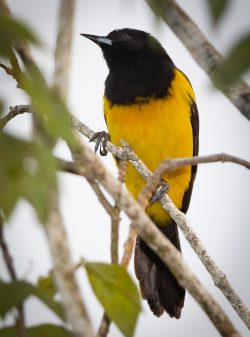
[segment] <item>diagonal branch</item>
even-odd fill
[[[123,188],[121,183],[112,176],[103,165],[99,158],[86,146],[82,146],[77,153],[76,152],[74,158],[82,173],[88,179],[92,179],[93,175],[110,194],[121,209],[128,215],[132,222],[138,233],[149,246],[162,260],[171,270],[181,285],[189,291],[202,307],[222,336],[240,336],[231,322],[221,308],[206,290],[184,262],[180,253],[152,222],[139,205],[127,191]]]
[[[162,18],[163,20],[172,30],[183,43],[200,66],[208,75],[214,84],[216,85],[216,71],[218,67],[223,61],[224,59],[202,33],[199,28],[185,12],[181,8],[176,2],[175,0],[161,0],[158,8],[153,5],[157,1],[147,0],[146,1],[154,12]],[[250,89],[246,82],[241,79],[239,79],[236,83],[226,88],[219,88],[247,119],[250,120]]]
[[[185,237],[210,274],[215,284],[224,294],[239,316],[241,318],[248,328],[250,328],[250,313],[248,309],[237,293],[227,279],[225,275],[218,267],[206,250],[200,240],[190,226],[184,214],[178,210],[178,208],[173,204],[168,195],[167,195],[162,198],[161,203],[163,207],[175,221],[182,231]],[[195,165],[201,163],[201,162],[206,163],[218,161],[223,161],[221,162],[229,161],[241,165],[248,168],[250,167],[250,163],[237,157],[225,154],[219,154],[217,155],[179,159],[172,159],[171,161],[177,165],[182,165],[190,164]],[[145,165],[127,145],[123,150],[109,142],[107,144],[107,148],[113,155],[128,158],[130,163],[135,167],[146,181],[152,174]],[[81,132],[85,134],[88,138],[92,136],[92,131],[81,122],[74,117],[73,122],[74,126]],[[155,189],[158,183],[158,182],[157,178],[155,182]]]

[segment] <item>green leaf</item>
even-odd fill
[[[0,55],[7,57],[9,56],[9,51],[13,46],[27,42],[38,44],[38,41],[28,28],[23,24],[17,20],[12,18],[13,17],[2,15],[0,15]]]
[[[41,276],[38,278],[37,285],[38,288],[50,293],[53,297],[55,295],[57,291],[55,286],[53,280],[51,272],[46,276]]]
[[[228,7],[230,0],[207,0],[208,8],[209,6],[211,16],[214,24],[217,24]]]
[[[165,10],[166,10],[167,2],[166,0],[147,0],[147,2],[151,8],[155,15],[158,20],[163,15]]]
[[[250,69],[250,35],[247,35],[239,41],[236,44],[231,50],[228,55],[227,59],[221,65],[218,69],[216,74],[217,78],[217,84],[222,87],[231,85],[233,83],[243,74]]]
[[[56,93],[53,89],[48,86],[44,78],[39,69],[33,66],[29,66],[27,70],[23,75],[22,82],[22,86],[32,99],[32,105],[40,120],[44,128],[52,138],[57,139],[61,137],[68,142],[73,145],[75,142],[69,116],[69,113],[63,101]]]
[[[18,139],[6,134],[0,132],[0,156],[1,160],[0,171],[0,184],[1,188],[0,199],[0,206],[7,217],[9,216],[20,198],[24,198],[32,204],[36,211],[39,218],[42,223],[46,221],[49,209],[51,192],[55,192],[57,188],[56,177],[56,162],[49,150],[39,143],[35,142],[30,142]]]
[[[0,316],[3,318],[8,311],[15,307],[19,305],[24,301],[31,295],[35,296],[39,299],[56,314],[62,319],[64,319],[62,307],[58,302],[54,300],[50,293],[43,290],[43,289],[35,287],[35,286],[25,281],[14,281],[10,283],[6,283],[0,280],[0,292],[1,296],[0,307]]]
[[[27,328],[27,337],[71,337],[72,333],[64,328],[64,327],[51,324],[41,324],[43,325],[39,325]],[[19,337],[19,335],[15,326],[10,327],[4,328],[0,330],[0,337]]]
[[[140,304],[140,299],[138,291],[129,274],[122,266],[115,264],[110,265],[103,263],[86,263],[85,267],[93,290],[95,294],[107,313],[109,317],[118,327],[126,337],[132,337],[133,335],[138,315],[141,309]]]

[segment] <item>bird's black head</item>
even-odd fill
[[[174,71],[173,72],[174,64],[164,49],[158,41],[148,33],[140,30],[125,28],[110,32],[107,36],[101,36],[80,34],[96,43],[101,49],[110,71],[105,83],[105,94],[113,103],[122,104],[126,104],[137,101],[137,97],[163,97],[166,95],[172,79]]]
[[[125,28],[123,29],[114,30],[106,36],[100,36],[85,34],[80,34],[94,42],[102,49],[104,57],[110,69],[111,69],[120,63],[124,63],[124,60],[127,60],[126,63],[132,58],[134,63],[138,59],[142,60],[148,57],[156,60],[161,59],[167,60],[172,62],[162,46],[155,38],[148,33],[143,31],[134,29]]]

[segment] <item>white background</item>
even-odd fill
[[[185,72],[193,85],[200,114],[200,155],[225,152],[250,160],[250,124],[225,97],[213,88],[206,74],[196,64],[185,48],[164,24],[156,24],[150,10],[143,0],[128,1],[116,0],[78,0],[75,20],[69,103],[70,110],[75,115],[96,131],[106,129],[102,112],[102,97],[107,68],[100,51],[94,44],[78,34],[85,33],[104,35],[116,28],[131,27],[148,31],[158,38],[179,68]],[[200,165],[187,218],[211,255],[226,274],[241,297],[250,305],[250,294],[249,290],[250,278],[249,268],[250,174],[246,169],[232,164],[218,164]],[[87,183],[83,179],[64,174],[60,175],[61,208],[70,243],[72,258],[77,262],[81,256],[93,261],[110,261],[110,221]],[[46,274],[51,267],[50,257],[43,228],[37,221],[33,211],[26,202],[20,201],[6,228],[6,235],[19,277],[35,282],[38,276]],[[53,55],[56,37],[58,1],[10,0],[9,4],[13,13],[29,25],[43,42],[45,47],[32,51],[49,82],[53,74]],[[173,337],[186,336],[218,336],[217,332],[195,301],[187,294],[181,320],[170,319],[167,315],[157,318],[152,315],[145,303],[137,325],[135,336],[169,336]],[[195,0],[178,1],[222,54],[226,53],[237,37],[250,29],[249,13],[250,5],[248,0],[233,1],[228,14],[222,21],[217,30],[213,29],[207,12],[206,1]],[[181,235],[182,247],[184,258],[192,269],[221,305],[244,337],[249,334],[247,329],[213,283],[205,269]],[[85,273],[80,271],[77,277],[95,329],[98,327],[102,314],[102,310],[87,282]],[[14,83],[1,69],[0,74],[1,88],[0,99],[4,98],[7,110],[9,105],[27,103],[27,99],[16,88]],[[56,317],[35,299],[30,299],[25,306],[27,323],[57,322]],[[22,115],[10,122],[6,130],[18,136],[30,137],[30,117]],[[122,214],[120,253],[128,230],[128,220]],[[59,144],[56,150],[57,154],[65,158],[70,158],[67,150],[63,144]],[[116,176],[116,169],[110,157],[102,159]],[[1,257],[0,262],[1,278],[9,279]],[[120,332],[112,325],[110,336],[121,336]],[[2,324],[10,323],[12,318],[8,317]],[[132,263],[129,271],[134,278],[134,273]]]

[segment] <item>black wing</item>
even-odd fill
[[[193,156],[197,156],[198,155],[199,147],[199,116],[197,106],[195,102],[194,102],[192,98],[190,102],[191,116],[191,122],[193,134]],[[191,178],[189,186],[184,195],[182,205],[181,211],[185,213],[187,212],[189,205],[191,197],[194,182],[196,175],[197,170],[197,166],[192,166],[191,174]]]

